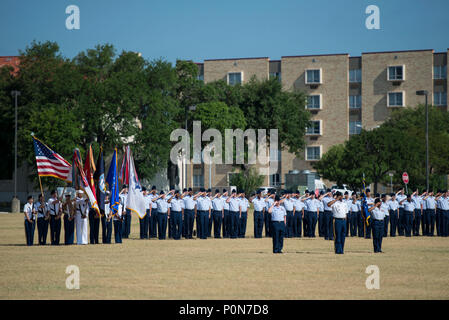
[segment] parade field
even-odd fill
[[[449,299],[449,238],[434,237],[386,238],[383,244],[384,253],[373,254],[372,240],[357,238],[346,238],[345,255],[334,255],[332,242],[317,238],[284,239],[284,254],[272,254],[271,238],[253,239],[252,214],[248,218],[247,239],[169,240],[140,240],[138,220],[133,216],[131,239],[123,239],[123,244],[72,246],[26,246],[23,219],[23,214],[0,214],[0,299],[365,299]],[[66,268],[70,265],[78,265],[80,273],[80,290],[70,290],[66,289]],[[365,271],[369,265],[378,265],[380,273],[380,288],[368,290],[365,284],[368,275]]]

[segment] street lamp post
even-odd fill
[[[11,93],[15,100],[15,128],[14,147],[15,151],[14,162],[14,197],[12,201],[12,212],[15,213],[20,212],[20,201],[17,197],[17,139],[18,117],[18,96],[21,94],[20,91],[14,90]]]
[[[428,91],[424,90],[418,90],[420,91],[416,91],[416,94],[420,96],[425,96],[425,102],[426,126],[425,130],[426,150],[426,191],[429,190],[429,147],[428,126],[428,122],[429,118],[428,113]]]

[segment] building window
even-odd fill
[[[204,187],[204,175],[202,174],[194,174],[193,177],[193,186],[196,187]]]
[[[391,81],[401,81],[405,80],[404,71],[404,66],[392,66],[388,67],[388,80]]]
[[[306,128],[306,135],[321,135],[321,120],[314,120],[310,121],[311,125],[310,126]]]
[[[231,85],[242,84],[243,77],[243,73],[241,72],[231,72],[233,73],[228,73],[228,78],[227,76],[228,84]]]
[[[321,69],[308,69],[310,70],[306,70],[306,78],[305,80],[306,84],[318,84],[322,83],[321,78]]]
[[[321,156],[321,147],[319,146],[310,146],[312,147],[307,147],[306,152],[306,160],[311,161],[320,160]]]
[[[281,72],[273,72],[269,74],[269,78],[272,79],[277,79],[280,83],[281,81]]]
[[[271,152],[271,149],[270,151],[270,162],[277,162],[281,161],[281,150],[279,150]]]
[[[392,107],[403,107],[404,105],[404,92],[390,92],[388,93],[387,106]]]
[[[446,79],[447,77],[447,66],[443,65],[445,66],[434,66],[434,79]]]
[[[353,70],[349,70],[349,82],[354,83],[360,83],[361,81],[361,69],[351,69]]]
[[[349,124],[349,134],[351,135],[356,134],[360,134],[362,128],[361,121],[350,121]]]
[[[276,187],[280,185],[280,177],[279,173],[275,173],[277,174],[271,174],[270,177],[270,186],[272,187]]]
[[[434,92],[434,105],[439,106],[446,106],[447,104],[447,92]]]
[[[361,95],[351,95],[353,96],[349,96],[349,107],[352,109],[357,109],[361,108]]]
[[[311,95],[307,97],[307,104],[306,108],[309,109],[321,109],[321,95]]]

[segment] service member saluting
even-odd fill
[[[378,198],[376,198],[373,206],[368,209],[372,217],[372,223],[373,241],[374,251],[375,253],[382,252],[381,248],[382,244],[382,240],[384,232],[384,225],[385,211],[381,209],[382,201]]]
[[[335,237],[334,246],[336,254],[344,254],[344,249],[346,230],[347,225],[346,224],[347,215],[349,210],[348,209],[347,203],[343,201],[343,197],[341,193],[337,191],[335,195],[336,197],[333,201],[328,202],[328,206],[332,208],[334,223],[334,229]]]
[[[286,226],[286,211],[284,207],[280,205],[282,201],[280,200],[279,196],[276,195],[273,203],[268,210],[268,213],[271,214],[271,219],[272,223],[271,226],[272,230],[273,246],[273,253],[282,253],[283,244],[283,240]]]

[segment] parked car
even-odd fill
[[[258,189],[257,188],[257,192],[261,191],[262,195],[264,196],[269,192],[273,194],[274,193],[276,193],[276,188],[270,187],[262,187]]]
[[[344,184],[340,186],[338,185],[333,185],[331,188],[332,192],[336,192],[338,191],[342,193],[343,194],[347,191],[349,194],[350,197],[352,195],[352,191],[350,190],[346,184]]]

